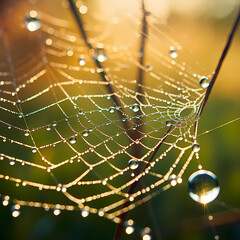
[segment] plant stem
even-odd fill
[[[90,42],[89,42],[86,31],[85,31],[81,17],[79,14],[78,10],[73,0],[68,0],[69,6],[73,15],[75,19],[79,29],[82,37],[84,41],[88,48],[89,52],[93,54],[94,50],[94,48]],[[97,68],[99,68],[103,69],[99,74],[104,82],[110,82],[111,80],[110,78],[104,70],[104,69],[101,63],[94,57],[92,57],[93,61],[94,61]],[[115,93],[111,85],[111,83],[110,83],[107,85],[106,86],[108,93],[112,95],[111,97],[114,102],[116,105],[117,106],[121,106],[121,102],[118,97],[113,93]],[[130,127],[127,121],[123,122],[124,125],[126,130],[128,130]],[[119,110],[118,113],[119,113],[121,118],[122,118],[122,114]]]
[[[200,107],[197,115],[197,119],[199,119],[200,115],[201,115],[206,104],[208,100],[214,84],[215,83],[221,68],[225,58],[229,50],[233,38],[238,26],[240,18],[240,10],[239,8],[237,16],[234,22],[230,32],[224,48],[220,58],[217,65],[214,73],[211,80],[206,92],[205,96]]]
[[[171,126],[170,126],[165,134],[159,142],[156,147],[154,151],[150,157],[147,164],[140,170],[135,174],[138,175],[143,172],[144,172],[156,155],[159,149],[169,134],[171,129]],[[118,223],[115,231],[114,240],[120,240],[123,232],[124,224],[127,214],[127,212],[124,212],[120,217],[121,220],[120,223]],[[128,192],[129,196],[133,193],[136,187],[141,180],[142,178],[138,179],[140,180],[134,182],[129,188],[127,194]],[[123,204],[122,208],[123,210],[126,206],[127,207],[130,205],[130,201],[127,201]]]

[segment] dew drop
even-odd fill
[[[99,47],[98,46],[95,50],[94,57],[97,61],[101,62],[105,62],[107,59],[107,57],[105,49],[104,50],[103,46]]]
[[[86,137],[89,135],[89,130],[84,130],[82,133],[83,136]]]
[[[60,207],[56,205],[53,209],[53,214],[56,216],[58,216],[61,212],[60,208],[58,208]]]
[[[87,217],[89,215],[89,211],[85,208],[83,208],[81,212],[82,217]]]
[[[16,162],[14,158],[10,158],[12,159],[9,159],[9,163],[11,166],[15,165]]]
[[[79,115],[83,115],[83,111],[80,109],[78,112]]]
[[[37,152],[37,148],[33,147],[32,149],[32,153],[36,153]]]
[[[5,196],[2,202],[3,206],[7,206],[9,203],[9,196]]]
[[[57,126],[57,122],[55,121],[53,121],[52,124],[53,127],[56,127]]]
[[[218,195],[220,191],[220,187],[217,178],[212,172],[204,170],[199,170],[191,175],[188,180],[188,188],[189,196],[195,201],[204,204],[206,204],[213,201]]]
[[[142,240],[151,240],[152,239],[151,234],[151,229],[149,227],[145,227],[141,232]]]
[[[170,122],[169,120],[165,122],[165,125],[169,127],[172,125],[171,120]]]
[[[203,76],[199,79],[199,83],[202,88],[207,88],[209,85],[209,79],[207,77]]]
[[[47,131],[50,131],[51,130],[51,126],[49,124],[46,128]]]
[[[67,190],[67,189],[63,184],[61,187],[61,191],[64,192],[68,191]]]
[[[132,160],[129,160],[128,164],[130,169],[134,170],[138,168],[139,164],[138,160],[134,159],[130,159]]]
[[[125,230],[126,234],[131,235],[135,230],[134,226],[127,226]]]
[[[71,136],[69,139],[69,141],[71,144],[75,144],[76,142],[76,137],[75,136]]]
[[[132,105],[132,108],[133,112],[137,112],[141,109],[140,108],[139,104],[136,103]]]
[[[192,151],[197,152],[201,151],[200,150],[200,145],[196,142],[192,144]]]
[[[12,206],[11,209],[12,216],[15,218],[19,216],[21,212],[20,211],[20,205],[18,204],[16,204]]]
[[[28,16],[26,16],[25,19],[25,25],[27,29],[31,32],[33,32],[39,30],[41,26],[41,24],[38,18],[37,17],[37,16],[34,17],[30,15]]]
[[[25,136],[29,136],[30,135],[30,131],[29,130],[25,130],[24,133]]]
[[[82,56],[79,56],[78,61],[80,66],[84,66],[86,63],[86,61],[84,55],[80,55]]]
[[[169,53],[172,58],[177,58],[178,57],[178,53],[172,45],[169,50]]]
[[[105,216],[104,215],[104,211],[101,209],[98,210],[98,215],[101,217]]]
[[[135,230],[134,225],[134,221],[131,219],[128,220],[124,222],[125,230],[126,234],[131,235]]]
[[[152,71],[153,70],[153,66],[151,65],[147,65],[146,68],[147,71]]]
[[[111,107],[107,110],[111,113],[114,113],[115,110],[114,107]]]

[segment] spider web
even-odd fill
[[[0,111],[1,111],[1,186],[4,200],[9,201],[9,195],[13,202],[22,206],[39,207],[47,209],[75,211],[81,210],[84,217],[93,212],[119,223],[120,215],[149,200],[160,193],[182,182],[182,176],[192,159],[198,159],[200,154],[191,147],[196,141],[196,132],[194,126],[199,108],[206,90],[199,85],[199,80],[202,76],[194,71],[183,59],[181,45],[169,37],[169,30],[153,13],[147,16],[148,27],[147,40],[144,53],[146,65],[141,65],[138,60],[142,53],[134,43],[140,40],[143,34],[139,29],[139,21],[142,15],[140,10],[134,13],[115,16],[111,21],[105,22],[101,15],[95,14],[85,27],[95,50],[89,52],[70,17],[63,19],[53,17],[38,10],[38,16],[41,22],[41,30],[31,33],[25,28],[21,28],[22,33],[20,41],[26,41],[25,46],[29,45],[28,50],[22,49],[14,38],[14,30],[1,34]],[[100,57],[107,58],[98,69],[94,64],[94,60],[100,61]],[[144,79],[141,84],[136,77],[140,68],[143,73]],[[129,194],[128,188],[139,182],[134,191]],[[123,38],[119,38],[122,31],[127,31]],[[123,203],[130,202],[126,207],[122,208]],[[108,81],[102,81],[102,73]],[[66,15],[69,14],[69,9],[65,9]],[[124,29],[127,23],[130,29]]]

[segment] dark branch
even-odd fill
[[[94,49],[92,45],[88,40],[88,38],[85,30],[84,29],[83,23],[76,6],[73,0],[68,0],[71,11],[75,19],[79,29],[82,37],[84,41],[88,48],[89,52],[94,52]],[[108,82],[111,81],[109,77],[105,71],[101,63],[94,57],[92,57],[93,61],[94,61],[97,68],[100,68],[104,70],[100,72],[99,73],[101,77],[104,82]],[[114,93],[114,91],[112,87],[109,82],[108,86],[107,84],[106,86],[108,93],[112,95],[112,98],[115,104],[120,107],[121,105],[121,103],[119,99]],[[130,127],[127,121],[123,123],[125,125],[125,129],[128,130]],[[121,115],[122,118],[122,115],[120,111],[117,112]]]
[[[202,113],[203,110],[207,102],[213,87],[214,83],[215,83],[221,68],[224,60],[228,52],[233,38],[238,26],[240,18],[240,10],[239,8],[238,14],[235,20],[231,30],[224,48],[220,58],[218,62],[217,66],[213,75],[210,83],[207,89],[205,96],[201,105],[198,112],[198,119]]]
[[[144,172],[149,166],[152,161],[155,157],[159,149],[169,134],[171,129],[171,126],[170,126],[165,134],[159,142],[157,146],[152,154],[149,159],[148,162],[140,171],[140,168],[136,174],[137,175],[138,175]],[[120,240],[123,231],[124,225],[125,219],[126,221],[127,211],[120,216],[121,222],[117,224],[116,231],[115,230],[114,240]],[[132,193],[133,194],[135,189],[141,180],[142,178],[138,179],[140,180],[134,182],[129,188],[127,193],[128,193],[130,197]],[[123,209],[129,206],[130,205],[130,201],[128,200],[123,204],[122,209]]]

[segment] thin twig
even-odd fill
[[[145,52],[145,46],[147,34],[147,28],[148,30],[147,23],[147,18],[146,20],[147,14],[147,10],[146,12],[144,0],[142,0],[142,17],[141,32],[141,36],[139,54],[139,62],[140,66],[144,66]],[[141,86],[143,85],[144,77],[144,72],[143,68],[139,67],[138,69],[137,86],[137,92],[139,93],[143,93],[143,90]],[[138,100],[142,101],[141,95],[140,94]]]
[[[79,12],[73,0],[68,0],[71,11],[75,19],[79,29],[82,37],[84,41],[88,48],[89,52],[94,52],[94,49],[91,43],[89,42],[86,31],[85,31],[81,17],[79,14]],[[101,63],[94,57],[92,57],[93,61],[94,61],[97,68],[101,68],[103,70],[100,72],[99,73],[103,81],[106,82],[110,82],[111,80],[110,78],[104,70],[104,69]],[[107,85],[106,86],[108,93],[112,95],[112,97],[111,97],[115,104],[120,107],[121,105],[121,103],[119,99],[114,93],[115,93],[110,83]],[[130,127],[127,121],[123,122],[124,125],[126,130],[128,130]],[[122,115],[120,111],[117,112],[121,115],[122,118]]]
[[[233,38],[238,26],[240,18],[240,10],[239,8],[238,14],[236,18],[232,27],[229,35],[222,53],[217,65],[217,66],[211,80],[206,92],[205,96],[200,107],[197,115],[197,119],[199,119],[200,115],[201,115],[206,104],[208,100],[214,84],[215,83],[221,68],[225,58],[229,50]]]
[[[150,157],[147,164],[145,164],[145,165],[140,171],[140,168],[136,174],[137,175],[138,175],[144,172],[149,166],[152,161],[155,157],[159,149],[169,134],[171,130],[171,126],[170,126],[165,134],[159,142],[156,147],[154,151]],[[114,237],[114,240],[120,240],[123,232],[124,224],[127,214],[127,212],[124,212],[120,217],[121,221],[117,225]],[[134,182],[129,188],[127,194],[128,192],[129,196],[133,193],[138,184],[141,180],[141,177],[139,180]],[[123,204],[122,209],[123,209],[129,206],[130,205],[130,201],[128,200]]]

